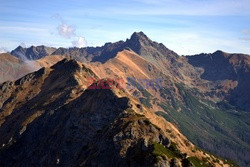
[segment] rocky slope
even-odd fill
[[[176,124],[186,136],[196,144],[201,147],[222,156],[231,158],[245,166],[244,164],[248,164],[248,154],[250,151],[249,143],[250,132],[249,119],[249,113],[242,112],[238,112],[226,102],[217,104],[207,98],[207,96],[199,92],[198,89],[191,88],[184,84],[176,81],[163,73],[160,68],[149,62],[131,50],[125,50],[119,53],[115,58],[109,60],[105,63],[84,63],[90,68],[100,77],[106,77],[122,79],[124,87],[126,87],[129,94],[140,100],[145,105],[153,109],[159,115]],[[162,81],[161,87],[155,82],[159,77]],[[245,131],[241,131],[242,127]],[[136,80],[130,80],[134,78]],[[140,79],[144,79],[141,82]],[[149,84],[146,82],[152,82]]]
[[[113,43],[108,43],[101,47],[71,48],[68,49],[60,48],[53,52],[49,58],[57,55],[70,57],[83,62],[85,66],[89,68],[100,78],[122,79],[124,87],[128,88],[127,93],[137,99],[146,106],[177,126],[185,136],[198,146],[202,148],[222,156],[235,160],[242,166],[249,166],[250,140],[249,109],[249,55],[235,54],[230,54],[219,51],[212,54],[204,54],[186,57],[178,55],[161,44],[150,40],[143,32],[133,33],[130,39]],[[154,88],[148,81],[156,80],[162,79],[162,88]],[[144,89],[137,83],[138,79],[143,79]]]
[[[49,68],[43,68],[33,73],[27,75],[14,82],[6,82],[0,85],[1,102],[0,113],[0,166],[7,166],[92,166],[197,166],[201,165],[212,166],[229,166],[228,162],[202,151],[196,147],[190,142],[177,130],[175,126],[158,116],[131,96],[114,81],[110,83],[104,82],[104,85],[108,86],[115,85],[112,89],[90,89],[95,83],[89,86],[86,79],[88,77],[98,77],[93,71],[82,64],[74,60],[65,59]]]
[[[204,72],[200,76],[201,79],[208,81],[210,86],[205,91],[208,96],[212,97],[216,97],[220,100],[227,100],[231,104],[237,107],[241,110],[249,111],[250,105],[250,77],[249,79],[250,73],[250,56],[242,54],[229,54],[221,51],[217,51],[212,54],[203,54],[192,56],[187,57],[189,63],[193,65],[196,68],[200,68]]]

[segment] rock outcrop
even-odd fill
[[[210,154],[205,153],[198,149],[181,134],[173,125],[157,115],[132,97],[127,94],[125,90],[120,88],[118,83],[111,89],[90,89],[86,82],[86,77],[94,77],[98,78],[94,72],[81,63],[74,60],[65,59],[49,68],[43,68],[38,71],[29,74],[14,82],[6,82],[1,85],[0,134],[0,165],[3,166],[154,166],[165,167],[174,165],[179,166],[185,166],[187,163],[191,165],[195,163],[211,165],[222,165],[226,163]],[[194,162],[191,157],[196,158]]]

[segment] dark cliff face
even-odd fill
[[[133,51],[140,55],[144,57],[151,56],[155,58],[162,56],[169,58],[177,58],[178,56],[176,53],[170,50],[163,45],[163,44],[155,42],[150,39],[142,32],[136,32],[132,34],[131,38],[126,41],[127,45],[127,47],[131,48]]]
[[[249,97],[250,89],[250,78],[249,80],[250,73],[250,56],[241,54],[229,54],[221,51],[217,51],[212,54],[203,54],[192,56],[188,56],[188,62],[195,67],[201,68],[205,71],[201,74],[201,78],[212,82],[217,82],[226,81],[231,82],[233,81],[237,83],[237,86],[232,88],[229,94],[225,97],[231,104],[236,106],[242,110],[249,111],[250,105],[250,95]]]
[[[147,59],[151,59],[162,57],[170,59],[175,59],[179,56],[178,55],[172,51],[168,49],[162,44],[155,42],[150,39],[142,32],[134,32],[131,37],[124,42],[125,41],[121,41],[114,43],[108,43],[106,44],[102,47],[103,49],[101,54],[95,57],[94,57],[92,61],[98,61],[103,63],[116,56],[118,52],[119,52],[125,49],[130,49],[134,51],[134,52]]]
[[[202,79],[213,81],[222,80],[227,80],[225,79],[232,80],[236,80],[237,78],[235,69],[230,62],[229,58],[227,54],[222,52],[223,51],[218,51],[211,54],[204,54],[192,56],[188,56],[188,62],[194,66],[195,67],[200,67],[204,68],[204,72],[201,76]]]
[[[68,48],[70,49],[61,48],[57,49],[52,55],[66,55],[78,59],[76,60],[84,61],[101,62],[103,63],[116,56],[118,52],[119,52],[125,49],[130,48],[136,52],[136,53],[140,53],[141,51],[141,43],[143,42],[147,42],[149,39],[146,35],[141,32],[139,33],[134,33],[129,40],[125,41],[127,42],[121,41],[113,43],[107,43],[104,45],[100,47],[96,47],[76,48]]]
[[[35,60],[43,58],[43,57],[51,55],[56,49],[56,48],[51,47],[47,47],[42,45],[40,46],[32,46],[28,48],[24,48],[20,46],[16,48],[16,49],[11,52],[11,54],[18,58],[22,60]]]

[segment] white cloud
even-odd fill
[[[78,48],[85,47],[87,46],[87,43],[84,37],[78,37],[78,39],[74,41],[72,41],[72,45],[75,47],[80,47]]]
[[[69,25],[65,23],[62,22],[57,28],[59,35],[65,38],[70,38],[75,36],[75,27],[71,25]]]
[[[76,29],[74,25],[71,25],[67,24],[61,16],[60,14],[56,14],[52,16],[52,18],[57,20],[61,23],[57,26],[57,29],[58,33],[61,37],[69,39],[74,38],[76,39],[71,42],[71,44],[74,46],[72,47],[77,47],[81,48],[82,47],[86,47],[87,45],[87,43],[84,37],[80,36],[76,33]]]

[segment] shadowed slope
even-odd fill
[[[6,82],[0,86],[3,99],[1,99],[2,106],[0,112],[1,123],[0,130],[0,166],[52,166],[56,165],[63,166],[92,166],[101,165],[108,166],[116,164],[118,166],[134,166],[150,164],[150,166],[168,166],[172,163],[184,165],[184,162],[191,165],[194,161],[186,156],[196,157],[200,163],[221,166],[225,163],[216,157],[196,149],[194,145],[187,140],[172,124],[157,116],[151,111],[142,105],[135,99],[127,94],[123,89],[88,89],[86,81],[87,77],[97,77],[91,70],[82,64],[74,60],[65,59],[49,68],[43,68],[36,72],[29,74],[15,82]]]

